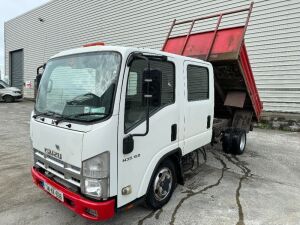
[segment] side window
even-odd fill
[[[0,83],[0,89],[4,89],[4,88]]]
[[[188,101],[196,101],[209,99],[209,72],[207,68],[199,66],[192,65],[188,65],[187,70],[187,81],[188,97]]]
[[[147,65],[145,60],[137,59],[132,62],[128,77],[126,98],[125,103],[125,123],[124,125],[126,133],[132,129],[145,120],[146,102],[143,95],[143,73]],[[161,89],[161,97],[160,101],[151,103],[150,99],[150,115],[162,108],[175,102],[175,68],[174,64],[170,62],[162,61],[150,60],[151,69],[157,69],[162,72]]]

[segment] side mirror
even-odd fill
[[[132,152],[134,148],[134,141],[133,137],[136,136],[145,136],[148,134],[149,130],[149,111],[150,105],[156,107],[160,105],[161,105],[161,100],[162,78],[162,72],[159,70],[155,69],[151,70],[147,69],[143,72],[143,78],[142,76],[143,82],[142,89],[143,97],[143,101],[146,106],[146,129],[145,133],[141,134],[136,134],[130,135],[124,138],[123,141],[123,154],[128,154]]]
[[[149,69],[151,70],[146,69],[143,74],[143,85],[142,89],[143,93],[143,96],[147,96],[150,97],[149,105],[154,106],[152,107],[157,107],[161,105],[161,100],[162,80],[162,73],[160,70],[156,69]],[[144,98],[144,103],[146,100],[146,98]],[[148,88],[148,84],[149,82],[149,86]]]
[[[123,139],[123,154],[128,154],[132,152],[134,148],[134,143],[133,136],[131,135],[128,136]]]
[[[148,135],[149,130],[150,106],[156,107],[161,105],[161,100],[162,78],[162,72],[157,69],[151,69],[150,61],[148,57],[143,55],[142,53],[133,53],[129,58],[127,62],[127,66],[130,67],[134,59],[141,59],[146,60],[147,67],[144,71],[142,77],[142,85],[143,103],[146,107],[145,115],[146,121],[146,131],[141,134],[132,134],[128,136],[123,139],[123,153],[128,154],[132,152],[134,148],[134,142],[133,137],[140,137]],[[168,57],[151,56],[152,58],[156,58],[160,60],[166,60]]]
[[[42,74],[38,74],[36,77],[36,80],[37,90],[39,87],[42,76]]]
[[[40,66],[37,68],[36,85],[36,88],[34,89],[38,90],[40,83],[43,73],[44,70],[46,66],[46,64],[44,64]]]

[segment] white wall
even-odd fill
[[[246,0],[234,0],[230,1],[218,0],[167,0],[163,1],[159,0],[146,1],[132,0],[118,0],[114,1],[98,0],[91,0],[87,1],[81,0],[54,0],[47,4],[7,22],[5,26],[6,52],[6,74],[8,74],[8,63],[9,51],[24,48],[24,79],[33,81],[36,73],[36,68],[54,54],[62,50],[80,46],[88,42],[103,41],[110,45],[138,46],[142,47],[161,48],[171,23],[174,18],[181,20],[201,16],[234,8],[247,7],[250,1]],[[296,0],[256,0],[250,24],[246,36],[246,43],[259,92],[264,104],[264,109],[268,111],[275,111],[300,112],[300,1]],[[25,96],[33,97],[33,90],[25,90]],[[224,18],[225,23],[236,24],[236,20]],[[44,19],[43,23],[38,21],[39,16]]]

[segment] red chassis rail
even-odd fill
[[[97,221],[101,221],[109,219],[113,217],[115,213],[115,201],[114,199],[101,202],[95,202],[87,199],[69,190],[50,179],[45,176],[36,169],[32,168],[31,170],[33,181],[39,188],[43,190],[47,193],[53,198],[64,205],[71,210],[83,217],[90,220]],[[42,187],[42,182],[45,182],[63,193],[64,197],[64,202],[62,202],[44,190],[43,185]],[[96,215],[91,215],[93,214],[88,213],[88,210],[93,210],[93,212],[96,212]]]

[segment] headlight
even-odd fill
[[[85,161],[84,160],[82,165],[83,177],[82,187],[81,188],[83,193],[91,197],[99,199],[105,199],[109,197],[109,173],[110,157],[109,152],[105,152],[103,153]]]

